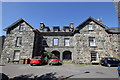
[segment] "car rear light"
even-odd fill
[[[107,60],[104,60],[104,62],[107,62]]]

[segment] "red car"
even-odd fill
[[[61,62],[58,58],[57,56],[52,56],[50,60],[49,61],[49,65],[56,64],[61,64]]]
[[[35,65],[39,65],[47,63],[46,62],[46,60],[42,57],[40,56],[36,56],[34,57],[30,60],[30,64],[31,66]]]

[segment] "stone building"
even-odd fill
[[[3,51],[3,46],[5,38],[5,36],[0,36],[0,57],[1,59],[2,49]]]
[[[64,60],[73,61],[77,63],[99,63],[100,59],[103,57],[115,57],[120,58],[119,51],[120,39],[119,41],[120,32],[118,27],[108,27],[102,23],[103,22],[99,19],[97,19],[97,20],[91,17],[90,17],[87,19],[76,27],[75,28],[73,22],[72,24],[71,22],[69,26],[63,26],[65,27],[61,28],[58,26],[54,26],[51,28],[50,28],[43,23],[40,23],[40,27],[39,29],[35,29],[27,22],[23,19],[20,19],[8,27],[4,29],[6,32],[6,37],[4,45],[3,53],[2,56],[4,61],[7,57],[9,57],[11,61],[19,61],[20,59],[27,58],[32,58],[33,56],[37,56],[42,55],[39,53],[45,51],[50,52],[59,57],[60,60]]]
[[[120,0],[114,0],[115,7],[118,15],[118,21],[119,25],[118,25],[120,28]]]

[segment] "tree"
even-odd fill
[[[39,53],[41,54],[41,56],[45,58],[47,62],[48,62],[51,57],[55,55],[50,52],[44,51],[43,51]]]

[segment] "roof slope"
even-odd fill
[[[19,19],[15,22],[6,28],[2,30],[6,31],[10,28],[22,21],[23,21],[27,24],[33,29],[34,29],[29,23],[22,18]]]
[[[90,15],[90,17],[80,24],[75,28],[77,29],[81,29],[81,28],[85,26],[83,25],[85,25],[87,21],[93,21],[97,24],[102,26],[103,28],[108,29],[110,28],[105,25],[101,23],[92,17]]]

